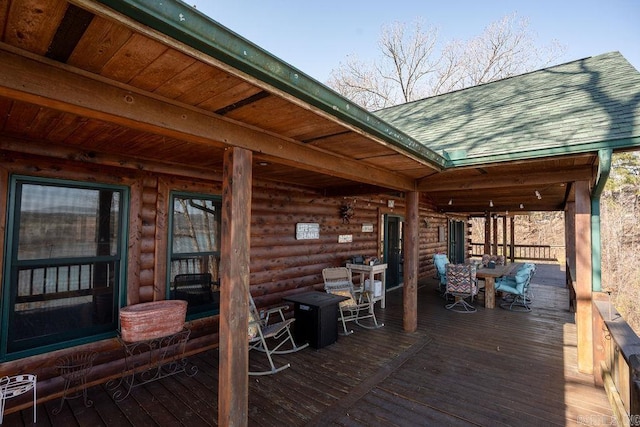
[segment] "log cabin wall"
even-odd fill
[[[253,190],[251,232],[251,291],[259,307],[278,304],[284,294],[322,288],[322,268],[342,265],[354,255],[382,257],[381,231],[383,214],[404,215],[403,198],[395,198],[395,208],[387,208],[388,196],[327,197],[307,189],[274,182],[255,181]],[[170,166],[155,174],[145,169],[144,162],[136,161],[137,169],[65,159],[70,158],[82,159],[83,155],[50,157],[0,149],[0,157],[3,161],[0,167],[2,232],[1,240],[5,238],[8,180],[11,174],[125,185],[130,189],[129,238],[126,304],[165,299],[167,270],[166,259],[168,238],[167,221],[171,191],[220,195],[222,183],[214,172],[211,180],[184,176],[178,167],[172,175]],[[122,352],[116,339],[107,339],[75,347],[4,362],[0,366],[0,376],[20,372],[33,372],[39,375],[39,396],[45,399],[59,397],[60,383],[53,365],[56,358],[82,349],[97,351],[99,355],[90,382],[98,383],[119,375],[123,368]],[[447,249],[446,239],[439,242],[439,226],[446,228],[447,216],[436,212],[427,202],[421,202],[420,249],[419,277],[433,276],[432,254]],[[188,323],[192,332],[187,351],[193,353],[215,347],[218,341],[218,315],[194,320]],[[296,224],[302,222],[320,224],[320,239],[296,240]],[[347,223],[341,215],[340,208],[345,204],[351,204],[354,214]],[[352,243],[338,243],[339,235],[352,235]],[[373,232],[362,232],[362,223],[373,224]],[[48,147],[53,154],[56,148]]]

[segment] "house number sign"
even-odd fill
[[[319,223],[296,223],[296,240],[311,239],[319,239]]]

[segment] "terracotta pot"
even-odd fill
[[[128,342],[144,341],[174,334],[181,331],[184,326],[187,307],[187,302],[183,300],[167,300],[161,301],[136,304],[125,307],[120,310],[121,336],[122,340]]]

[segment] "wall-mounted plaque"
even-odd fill
[[[296,223],[296,240],[311,239],[319,239],[319,223]]]
[[[363,223],[362,226],[362,232],[373,232],[374,230],[373,224],[371,223]]]
[[[339,243],[348,243],[352,242],[352,235],[339,235],[338,242]]]

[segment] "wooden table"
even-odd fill
[[[488,268],[484,267],[477,270],[476,275],[477,279],[485,279],[485,308],[495,308],[495,280],[496,278],[505,276],[510,274],[518,264],[513,263],[502,266],[498,265],[493,268]]]
[[[360,285],[364,287],[365,283],[365,275],[368,275],[370,285],[372,290],[375,289],[374,280],[375,275],[380,274],[381,278],[382,293],[380,296],[371,298],[374,302],[380,300],[382,309],[386,307],[386,272],[387,264],[366,265],[362,264],[355,264],[347,263],[346,266],[350,271],[351,273],[356,272],[360,272]]]

